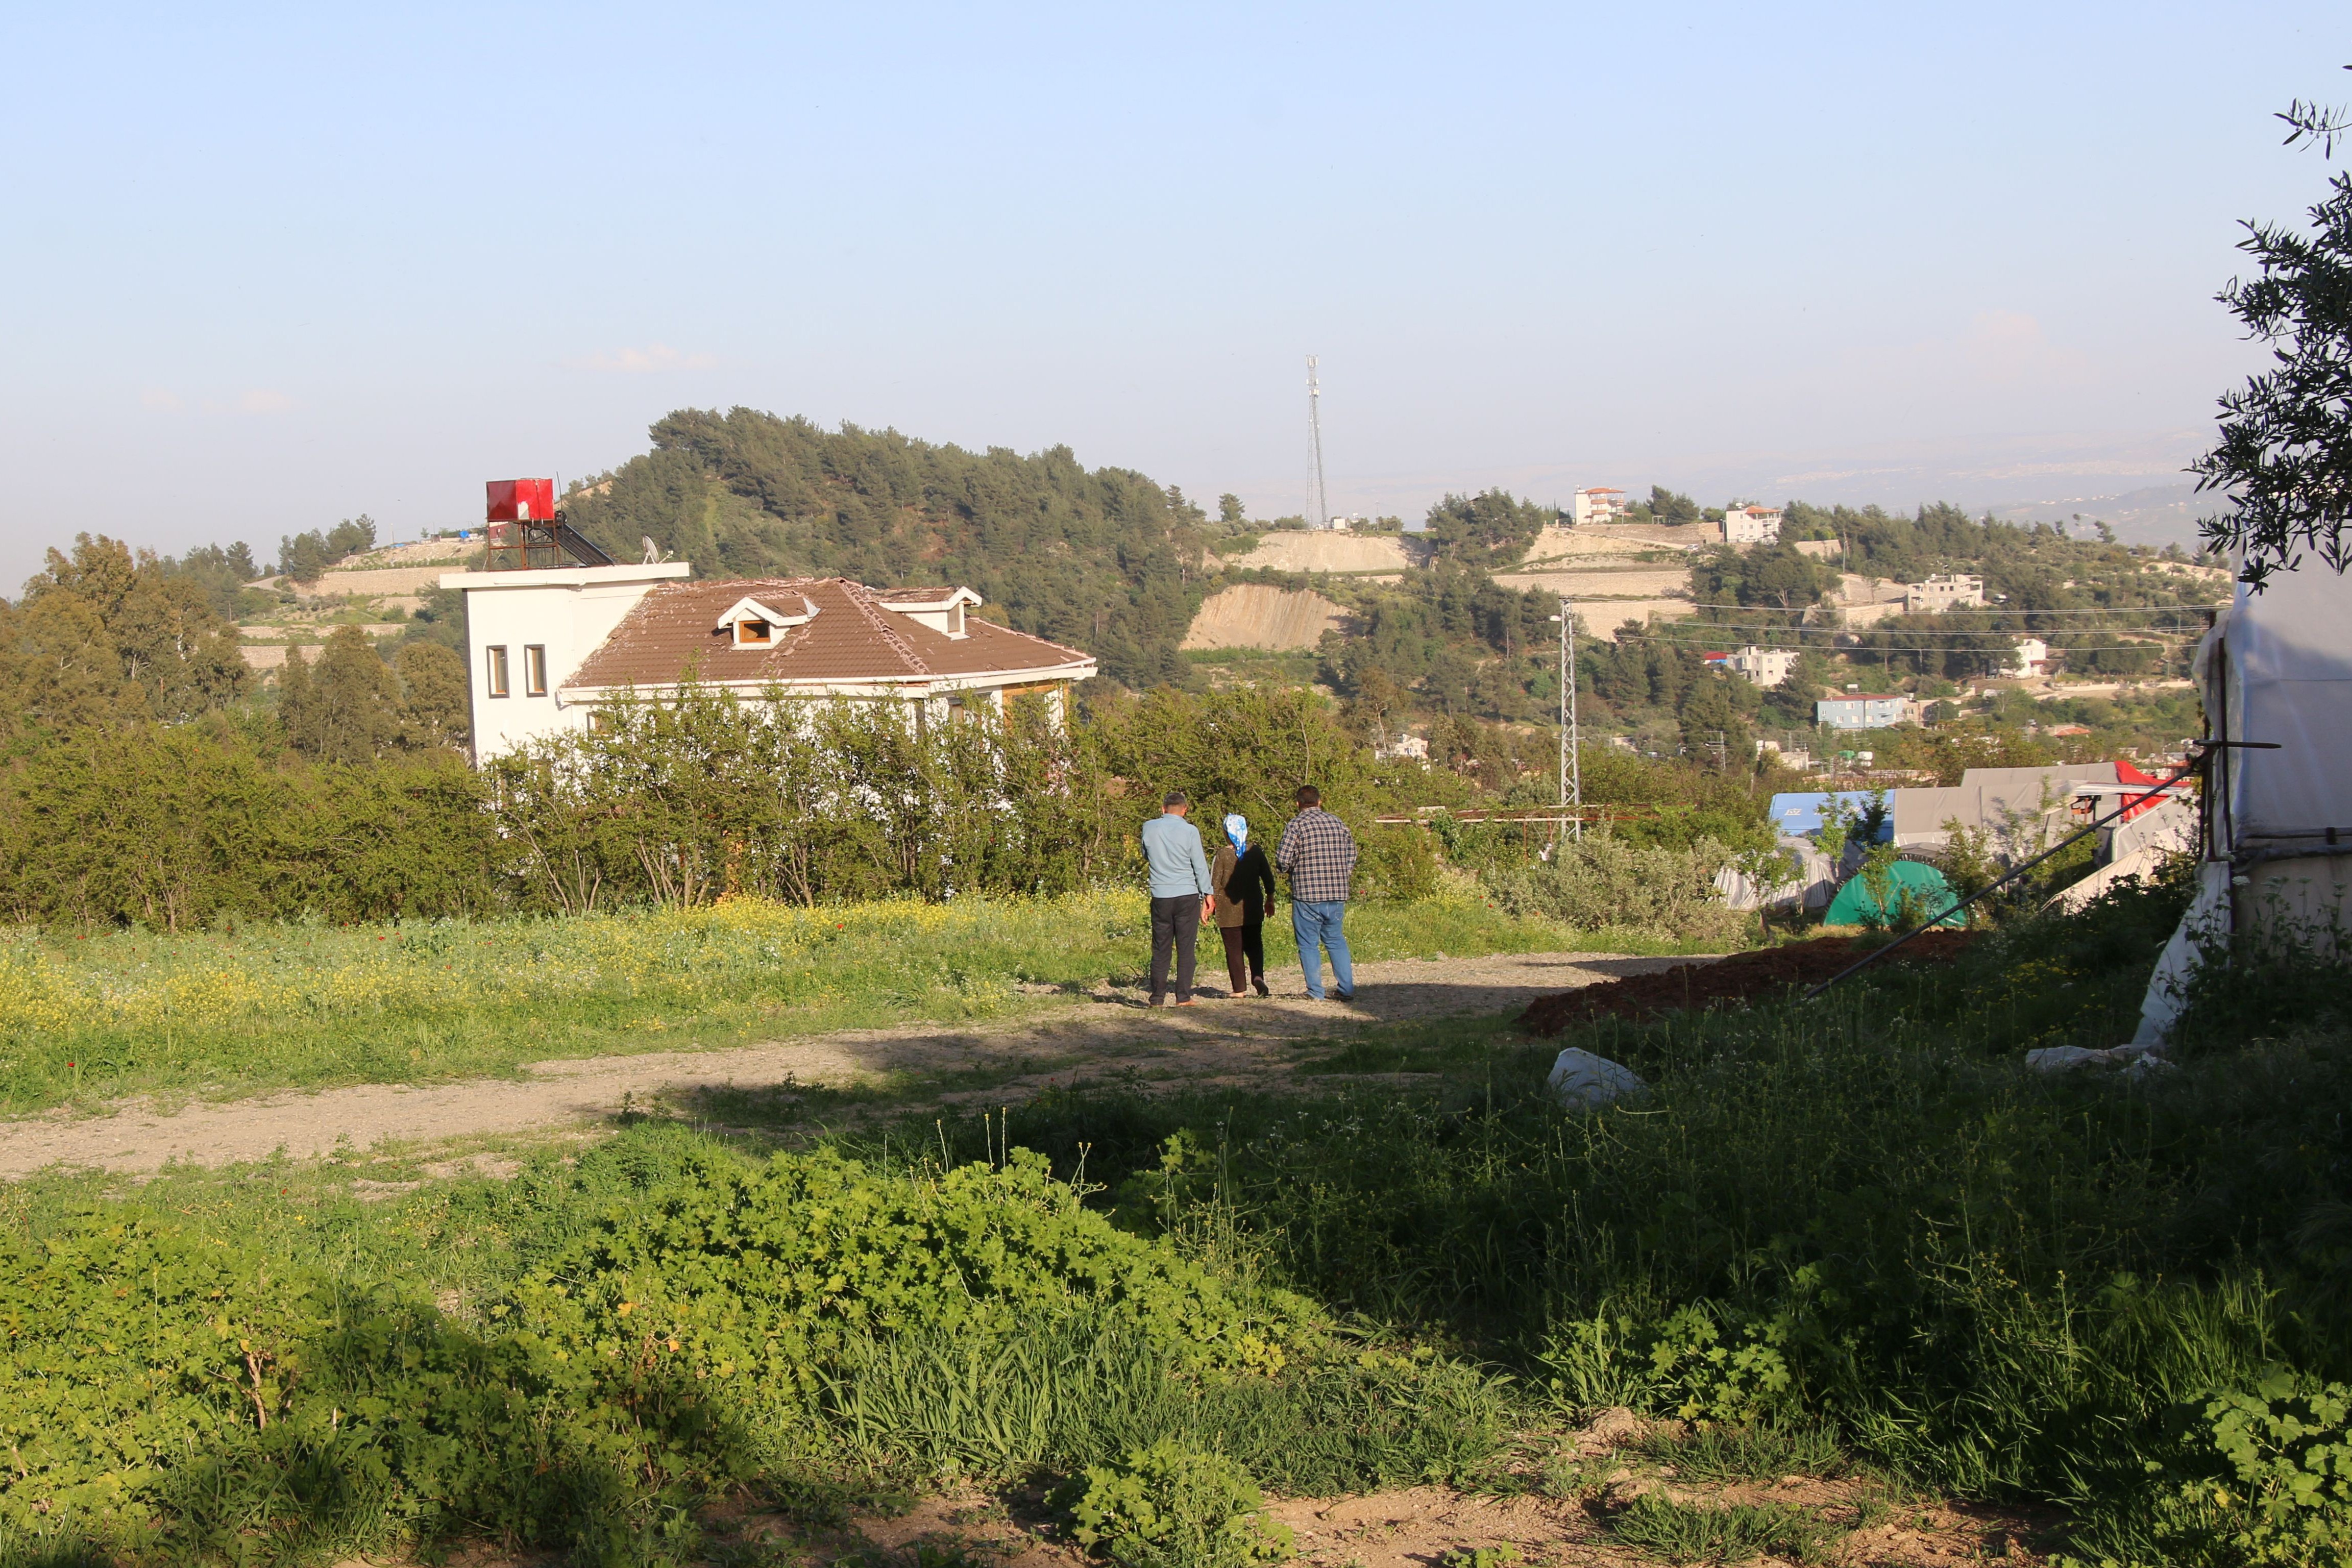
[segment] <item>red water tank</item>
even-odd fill
[[[541,521],[552,520],[556,511],[554,479],[522,479],[488,481],[486,486],[488,500],[487,521],[493,522],[525,521]]]

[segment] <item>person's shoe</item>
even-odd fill
[[[1234,998],[1244,998],[1248,994],[1245,988],[1237,988],[1231,991],[1230,995]]]
[[[1261,997],[1269,997],[1272,994],[1263,977],[1255,979],[1254,983],[1256,994]]]
[[[1342,1003],[1353,1003],[1356,994],[1351,991],[1339,991],[1333,994],[1336,1000]]]
[[[1160,994],[1150,997],[1148,1005],[1154,1008],[1165,1007],[1168,1004],[1166,998]]]
[[[1173,1005],[1177,1006],[1190,1006],[1198,1005],[1198,997],[1186,997],[1178,999]]]

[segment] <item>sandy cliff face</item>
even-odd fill
[[[1286,590],[1260,584],[1242,584],[1223,589],[1204,601],[1181,646],[1183,649],[1256,648],[1277,650],[1314,648],[1324,632],[1339,625],[1345,615],[1342,607],[1320,595],[1302,590]]]

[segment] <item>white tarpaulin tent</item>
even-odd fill
[[[2146,998],[2137,1044],[2160,1043],[2179,1011],[2180,991],[2205,942],[2237,932],[2265,931],[2301,942],[2333,944],[2345,918],[2344,900],[2352,875],[2352,582],[2307,557],[2299,570],[2273,574],[2265,592],[2254,595],[2242,584],[2200,646],[2195,663],[2210,735],[2232,742],[2273,742],[2276,751],[2223,749],[2208,765],[2202,802],[2205,850],[2195,900],[2159,962]]]

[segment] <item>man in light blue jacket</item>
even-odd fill
[[[1193,992],[1198,932],[1202,921],[1210,916],[1213,900],[1211,874],[1199,831],[1186,820],[1190,800],[1181,791],[1171,791],[1163,799],[1163,816],[1144,825],[1140,840],[1149,865],[1151,913],[1150,1006],[1166,1005],[1171,955],[1175,959],[1175,1005],[1195,1005]]]

